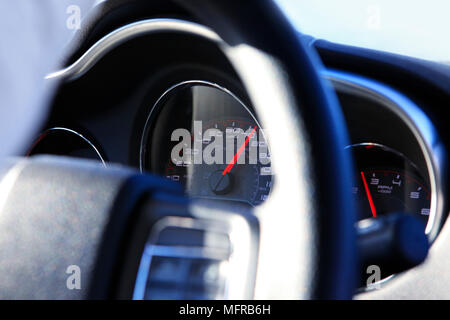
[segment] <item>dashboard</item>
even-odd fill
[[[240,80],[218,48],[220,40],[203,27],[187,20],[158,18],[129,23],[105,34],[80,54],[71,58],[64,69],[48,75],[48,81],[64,80],[54,99],[49,118],[27,151],[27,155],[50,154],[91,159],[106,167],[111,163],[134,167],[141,171],[157,174],[182,184],[190,197],[219,201],[231,205],[258,206],[269,198],[272,186],[278,182],[270,164],[270,144]],[[378,217],[401,211],[419,218],[431,243],[437,239],[448,214],[446,152],[447,134],[438,118],[433,101],[423,102],[419,94],[443,89],[428,81],[420,93],[403,88],[394,81],[405,76],[398,69],[390,81],[379,77],[375,65],[380,64],[387,70],[393,66],[372,59],[366,51],[350,48],[348,52],[341,46],[319,41],[311,41],[325,65],[322,71],[323,80],[331,87],[341,105],[349,132],[348,144],[340,146],[352,155],[355,162],[352,192],[358,211],[358,227]],[[363,287],[360,294],[362,298],[371,292]],[[423,64],[419,61],[407,61],[412,66]]]

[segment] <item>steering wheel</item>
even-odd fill
[[[228,288],[225,298],[288,299],[347,299],[352,297],[356,284],[356,244],[354,232],[355,212],[351,198],[352,162],[342,147],[347,144],[346,127],[336,98],[319,76],[320,62],[314,52],[299,39],[298,35],[272,0],[225,1],[181,0],[176,2],[223,40],[220,47],[242,81],[256,112],[268,135],[275,181],[270,197],[264,204],[251,211],[230,212],[227,207],[211,203],[197,203],[185,199],[179,185],[157,177],[139,174],[131,169],[112,166],[105,169],[89,161],[43,157],[15,160],[3,163],[0,206],[0,299],[75,299],[144,298],[138,293],[146,290],[145,283],[153,275],[147,259],[192,259],[193,250],[181,252],[166,239],[177,239],[181,242],[194,241],[191,230],[218,239],[215,245],[197,243],[203,261],[227,261],[229,271],[221,275]]]

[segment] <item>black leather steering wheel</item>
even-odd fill
[[[198,22],[208,27],[224,41],[221,48],[242,81],[260,120],[268,134],[276,180],[269,201],[251,213],[254,219],[245,214],[240,216],[257,230],[250,236],[258,242],[254,249],[254,274],[248,282],[253,286],[246,296],[258,299],[348,299],[352,297],[356,284],[356,243],[354,233],[355,212],[351,198],[352,163],[344,148],[347,139],[345,125],[337,100],[317,73],[321,66],[316,54],[299,40],[299,36],[272,0],[224,1],[198,0],[174,1],[193,15]],[[152,206],[145,206],[146,215],[164,217],[163,212],[186,215],[183,210],[197,212],[190,217],[198,221],[215,219],[197,207],[184,203],[178,187],[153,177],[140,176],[130,170],[119,168],[101,169],[95,165],[77,160],[39,158],[8,164],[2,183],[6,196],[1,208],[3,218],[0,222],[0,297],[7,298],[109,298],[120,282],[121,273],[116,264],[120,261],[119,252],[139,252],[128,247],[130,230],[136,233],[137,213],[143,210],[138,204],[144,198],[151,199]],[[79,263],[86,271],[86,291],[75,293],[66,291],[66,274],[59,272],[63,266]],[[217,217],[227,209],[218,208]],[[164,203],[166,209],[162,210],[158,203]],[[208,208],[209,214],[216,209]],[[173,199],[174,205],[167,209]]]

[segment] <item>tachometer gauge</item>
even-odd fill
[[[185,187],[186,193],[192,197],[240,202],[255,206],[266,200],[272,187],[272,172],[270,162],[270,153],[263,130],[253,114],[245,104],[229,91],[215,84],[197,81],[192,81],[179,84],[169,89],[156,103],[152,109],[145,128],[141,146],[141,169],[161,174],[172,180],[181,182]]]
[[[384,146],[375,144],[361,144],[350,147],[356,162],[357,171],[355,184],[352,191],[359,205],[359,219],[374,218],[391,213],[399,212],[419,216],[424,222],[424,227],[429,219],[431,203],[431,195],[429,182],[413,163],[400,153],[394,150]]]

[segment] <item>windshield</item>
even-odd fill
[[[353,0],[323,0],[313,1],[291,0],[277,0],[277,2],[301,33],[339,43],[386,51],[444,63],[450,63],[450,21],[449,17],[450,7],[450,1],[446,0]]]

